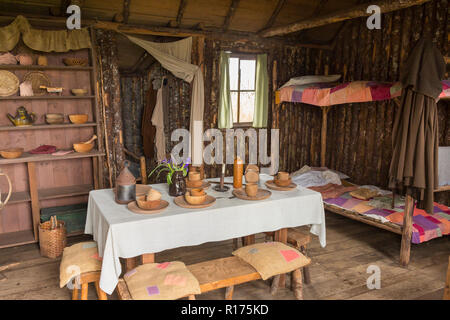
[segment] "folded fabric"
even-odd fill
[[[349,193],[351,194],[350,195],[355,198],[363,200],[368,200],[376,196],[378,196],[378,192],[375,190],[374,190],[367,188],[362,188],[362,187]]]
[[[346,187],[341,185],[331,184],[326,184],[328,185],[320,186],[315,186],[307,187],[312,190],[313,190],[322,194],[322,199],[336,198],[347,192],[350,192],[356,190],[357,188],[356,186],[352,186]]]
[[[42,145],[30,151],[29,152],[29,153],[34,154],[50,154],[55,152],[56,151],[56,147],[55,146],[47,145]]]
[[[380,197],[375,197],[368,202],[368,205],[378,209],[385,209],[392,210],[392,196],[378,196]],[[400,207],[405,205],[404,197],[396,195],[395,200],[395,206],[396,206]]]

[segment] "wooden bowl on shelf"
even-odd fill
[[[136,199],[137,204],[140,209],[146,210],[150,210],[158,207],[161,203],[161,199],[157,200],[149,201],[146,200],[146,196],[141,196]]]
[[[59,113],[49,113],[51,114],[46,114],[46,122],[49,124],[62,124],[64,121],[64,115]]]
[[[23,148],[10,148],[8,149],[0,150],[0,155],[4,158],[8,159],[12,159],[19,158],[22,154],[24,150]]]
[[[80,143],[74,143],[73,146],[74,150],[79,153],[85,153],[90,152],[93,148],[94,146],[93,142],[92,144]]]
[[[68,66],[86,66],[88,63],[88,59],[82,58],[64,58],[63,61],[64,64]]]
[[[185,195],[185,201],[192,205],[199,205],[203,204],[206,200],[207,194],[205,193],[204,195],[196,196],[191,195],[191,194],[188,190]]]
[[[83,124],[87,122],[88,120],[88,115],[86,114],[71,114],[73,115],[69,115],[69,120],[74,124]]]
[[[72,94],[76,96],[85,96],[87,93],[87,89],[83,89],[75,88],[76,89],[71,89]]]

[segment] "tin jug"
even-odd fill
[[[115,201],[120,204],[127,204],[131,202],[136,200],[136,180],[133,174],[129,170],[128,168],[130,164],[128,160],[124,161],[124,166],[116,180],[115,197]]]

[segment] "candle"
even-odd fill
[[[222,165],[222,174],[225,175],[226,165],[224,162]]]

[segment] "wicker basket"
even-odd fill
[[[41,255],[50,258],[55,258],[59,257],[62,253],[66,245],[66,230],[64,221],[58,221],[57,223],[58,227],[52,230],[51,229],[52,223],[50,219],[49,221],[39,224],[39,237],[40,251]]]

